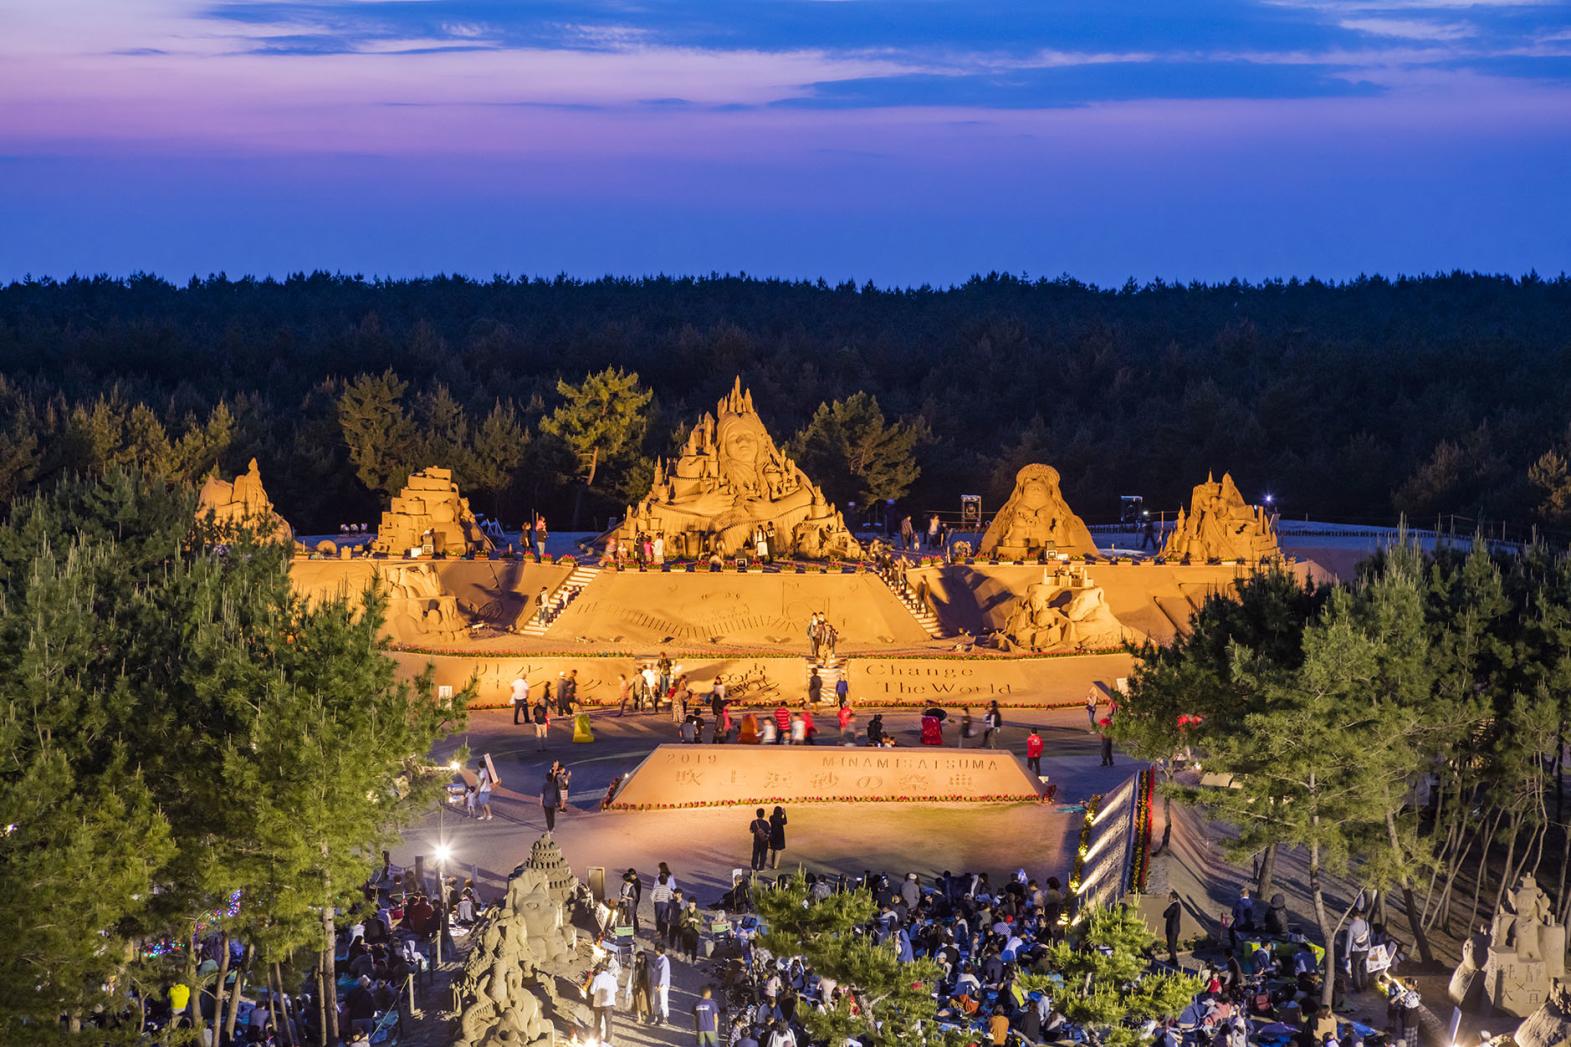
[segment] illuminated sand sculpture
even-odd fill
[[[1064,567],[1043,569],[1043,579],[1030,585],[1017,599],[999,636],[1000,646],[1037,653],[1055,653],[1117,649],[1125,642],[1143,639],[1143,634],[1122,624],[1112,611],[1102,588],[1092,583],[1083,567]]]
[[[656,747],[623,781],[607,809],[629,811],[736,805],[751,806],[779,803],[948,802],[1037,802],[1046,789],[1012,753],[994,750],[915,747],[888,749],[858,747],[664,744]]]
[[[1035,558],[1044,553],[1079,555],[1097,553],[1097,547],[1086,525],[1068,506],[1061,492],[1059,473],[1050,466],[1038,463],[1026,465],[1017,472],[1013,493],[983,534],[980,547],[981,555],[1010,559]]]
[[[444,589],[433,563],[386,563],[380,573],[387,599],[385,630],[392,635],[415,639],[441,642],[461,640],[468,635],[470,621],[460,610],[455,596]]]
[[[224,481],[214,473],[208,476],[201,487],[198,498],[197,517],[210,523],[220,535],[237,533],[244,528],[252,528],[263,537],[283,542],[293,542],[293,531],[289,524],[277,513],[263,486],[256,458],[251,458],[245,472],[236,476],[233,482]]]
[[[804,473],[773,441],[738,378],[729,394],[696,424],[676,462],[657,460],[651,492],[628,512],[614,539],[630,543],[642,536],[662,537],[665,558],[702,558],[718,552],[722,557],[755,552],[761,536],[773,556],[794,556],[812,559],[856,557],[861,551],[838,511]]]
[[[1488,926],[1464,942],[1461,959],[1449,982],[1450,1000],[1465,1008],[1498,1010],[1517,1017],[1526,1017],[1550,1001],[1552,992],[1563,985],[1566,974],[1567,933],[1565,924],[1557,919],[1552,902],[1529,873],[1508,893]]]
[[[1162,551],[1165,560],[1186,560],[1202,563],[1212,560],[1238,560],[1251,562],[1281,557],[1274,524],[1263,508],[1248,505],[1229,474],[1225,472],[1223,478],[1217,482],[1210,473],[1205,482],[1194,487],[1188,511],[1181,509]]]
[[[394,497],[388,510],[383,513],[372,548],[374,552],[397,557],[407,556],[413,548],[453,556],[469,553],[487,553],[493,548],[490,539],[482,532],[466,498],[462,497],[449,469],[430,467],[412,474],[400,494]]]

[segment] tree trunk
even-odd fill
[[[228,931],[221,935],[220,944],[222,953],[214,990],[213,1041],[215,1047],[219,1043],[218,1030],[222,1028],[225,1009],[226,980],[230,964],[230,944]]]
[[[1399,880],[1409,924],[1421,962],[1426,966],[1434,964],[1434,957],[1423,927],[1423,922],[1417,906],[1415,895],[1402,853],[1394,815],[1388,805],[1385,815],[1388,840],[1402,870]]]
[[[188,946],[185,967],[185,982],[190,990],[187,1009],[192,1028],[201,1030],[200,997],[200,988],[197,976],[196,951],[199,945],[195,923],[193,923],[191,933],[188,939]]]
[[[1334,930],[1330,924],[1325,904],[1321,874],[1318,842],[1310,845],[1309,880],[1315,917],[1323,939],[1325,951],[1321,996],[1322,1005],[1330,1007],[1334,997],[1334,981],[1336,966]]]
[[[1267,846],[1263,852],[1257,874],[1255,895],[1261,902],[1269,904],[1270,892],[1274,886],[1274,875],[1277,853],[1277,845],[1273,843]]]
[[[290,1047],[299,1047],[294,1018],[285,988],[281,964],[274,960],[269,973],[270,981],[276,980],[276,988],[274,1019],[282,1034],[285,1042]]]
[[[255,946],[247,945],[241,965],[237,972],[233,989],[229,996],[229,1007],[224,1022],[225,1033],[231,1043],[234,1038],[234,1031],[237,1020],[240,1001],[248,973],[254,958]]]

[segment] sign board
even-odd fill
[[[964,494],[960,496],[961,506],[962,529],[973,529],[980,524],[981,516],[981,497],[977,495],[968,495]]]
[[[495,768],[489,753],[486,753],[483,758],[484,765],[493,786],[500,786],[502,782]]]

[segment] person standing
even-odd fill
[[[838,705],[845,706],[848,702],[849,686],[848,681],[843,671],[837,680],[834,687]]]
[[[612,1026],[615,1004],[619,989],[616,976],[611,972],[608,964],[601,963],[590,985],[590,990],[594,1019],[594,1034],[604,1045],[610,1045],[612,1038]]]
[[[1361,994],[1368,988],[1368,960],[1371,943],[1371,928],[1361,908],[1355,910],[1345,928],[1343,945],[1344,955],[1348,956],[1352,990]]]
[[[764,808],[756,808],[755,818],[750,824],[749,828],[752,845],[751,868],[756,871],[763,870],[766,866],[772,834],[771,822],[766,818]]]
[[[1098,717],[1099,693],[1094,684],[1088,693],[1085,704],[1088,720],[1088,730],[1095,734],[1098,730]]]
[[[657,942],[655,949],[655,957],[651,964],[651,981],[653,989],[653,1006],[657,1024],[664,1025],[669,1022],[669,994],[671,982],[671,960],[666,954],[666,945],[662,942]],[[668,876],[664,872],[660,876]]]
[[[652,993],[651,988],[651,969],[647,954],[644,950],[639,950],[635,957],[629,984],[633,1017],[637,1024],[653,1024],[651,1012]]]
[[[822,699],[822,680],[816,666],[811,670],[807,685],[808,702],[815,707]]]
[[[807,628],[807,638],[809,642],[811,659],[816,663],[819,659],[820,647],[820,621],[818,613],[814,612],[811,616]]]
[[[511,682],[511,701],[513,712],[513,722],[515,726],[529,720],[529,706],[530,690],[528,680],[522,675]]]
[[[786,813],[781,806],[776,806],[769,819],[769,854],[768,859],[770,868],[777,870],[780,856],[786,846],[785,829],[788,821]]]
[[[790,738],[791,724],[791,712],[783,700],[779,704],[774,712],[773,717],[777,731],[776,739],[778,744],[787,744]]]
[[[970,710],[967,705],[962,711],[957,743],[959,748],[964,748],[965,742],[974,736],[974,721]]]
[[[493,783],[489,770],[483,765],[478,774],[478,787],[475,801],[479,812],[479,820],[492,820],[494,816],[491,810],[491,802]]]
[[[633,929],[635,936],[640,928],[638,911],[639,911],[643,889],[641,878],[635,868],[629,868],[624,875],[620,895],[619,905],[623,912],[623,917]]]
[[[915,534],[911,516],[908,514],[903,517],[900,523],[900,535],[903,549],[909,550],[913,547],[915,539]]]
[[[1042,773],[1041,762],[1044,744],[1037,728],[1033,726],[1026,740],[1026,753],[1028,769],[1039,779]]]
[[[548,591],[546,587],[541,587],[537,593],[535,614],[537,622],[541,624],[547,624],[549,620],[548,603]]]
[[[701,991],[701,997],[695,1004],[693,1010],[696,1047],[717,1047],[719,1010],[713,998],[713,990],[711,986],[705,985]]]
[[[1165,938],[1170,960],[1174,967],[1178,966],[1177,947],[1181,927],[1182,907],[1178,891],[1170,891],[1169,902],[1163,913]]]
[[[650,893],[654,910],[656,938],[660,940],[667,939],[671,904],[674,892],[674,886],[668,873],[659,872]]]
[[[984,724],[983,747],[991,749],[996,748],[997,738],[1001,732],[1003,721],[998,703],[995,699],[990,705],[984,716]]]
[[[837,713],[837,721],[842,745],[855,745],[855,737],[853,723],[855,715],[850,705],[842,700]]]
[[[558,809],[561,803],[561,793],[558,779],[556,774],[558,763],[554,760],[551,767],[547,772],[541,794],[541,805],[544,812],[547,833],[553,832]]]
[[[1105,766],[1109,767],[1114,766],[1113,747],[1113,742],[1109,733],[1104,731],[1101,736],[1101,766]]]
[[[537,750],[542,751],[546,750],[550,721],[549,707],[546,700],[542,699],[535,703],[532,715],[535,736],[537,740]]]
[[[927,538],[928,548],[930,551],[939,549],[940,544],[940,536],[941,522],[937,513],[933,513],[928,521]]]
[[[541,514],[537,513],[535,517],[534,537],[537,562],[543,562],[544,553],[548,536],[548,531],[545,517]]]

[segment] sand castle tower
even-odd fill
[[[545,875],[552,895],[560,902],[566,901],[573,895],[576,881],[573,873],[552,834],[546,833],[539,837],[533,845],[527,864],[527,869],[539,871]]]
[[[794,555],[812,559],[859,556],[861,551],[837,509],[771,438],[738,376],[731,391],[694,428],[676,462],[657,460],[650,494],[629,510],[615,537],[620,541],[633,541],[640,535],[664,535],[667,557],[700,558],[716,552],[724,556],[753,551],[761,535],[774,555]]]
[[[1211,560],[1255,561],[1280,557],[1280,551],[1273,521],[1263,508],[1248,506],[1229,473],[1218,482],[1208,473],[1207,481],[1194,487],[1188,512],[1181,509],[1162,551],[1164,559],[1204,562]]]

